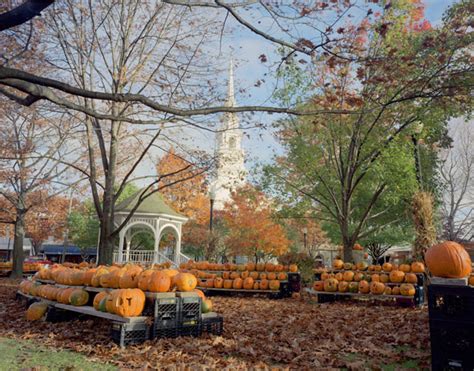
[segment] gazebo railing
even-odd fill
[[[118,262],[122,261],[124,263],[128,262],[133,263],[138,263],[147,264],[156,263],[160,264],[162,263],[169,262],[172,264],[176,264],[165,255],[159,252],[156,252],[152,250],[132,250],[128,252],[123,251],[121,255],[121,260],[119,252],[115,251],[113,258],[114,262]]]

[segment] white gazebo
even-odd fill
[[[189,219],[174,210],[166,203],[161,194],[156,192],[144,199],[135,211],[133,215],[119,233],[119,244],[118,249],[114,254],[114,261],[120,263],[126,262],[147,263],[160,263],[169,262],[177,266],[181,263],[190,259],[181,253],[181,245],[182,225]],[[144,191],[140,190],[117,205],[115,215],[115,226],[121,225],[135,207],[139,201],[141,196]],[[154,250],[131,250],[131,242],[136,235],[144,232],[149,233],[154,239]],[[169,233],[173,235],[175,241],[174,250],[170,253],[170,247],[165,248],[168,251],[160,252],[159,248],[160,242],[163,236]]]

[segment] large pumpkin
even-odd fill
[[[240,278],[240,273],[236,271],[232,272],[230,275],[230,279],[234,280],[238,278]]]
[[[249,271],[255,271],[256,267],[256,264],[252,262],[248,262],[246,265],[246,269]]]
[[[360,282],[364,277],[364,275],[362,273],[358,272],[354,274],[353,280],[357,282]]]
[[[376,282],[372,281],[370,285],[370,291],[372,294],[379,295],[383,294],[385,290],[385,286],[383,283],[379,282]]]
[[[272,272],[268,273],[268,277],[267,275],[268,280],[273,280],[277,279],[277,274],[275,272]],[[242,278],[244,278],[243,276]]]
[[[253,272],[250,272],[249,277],[253,278],[255,280],[259,278],[259,273],[255,271],[251,271]]]
[[[265,269],[265,264],[263,263],[257,263],[256,266],[256,270],[259,271],[264,271]]]
[[[344,262],[340,259],[334,259],[332,264],[334,269],[339,270],[343,269],[344,265]]]
[[[119,287],[122,288],[138,288],[139,272],[128,270],[124,275],[120,277],[119,282]]]
[[[370,286],[368,282],[369,281],[363,280],[359,282],[359,292],[365,294],[370,292]]]
[[[244,271],[242,272],[241,273],[241,277],[244,281],[248,276],[249,278],[249,271]]]
[[[33,321],[41,319],[46,312],[48,308],[48,304],[41,302],[36,302],[32,304],[31,304],[27,310],[26,313],[26,319],[29,321]]]
[[[74,288],[65,288],[67,289],[63,289],[57,296],[57,301],[63,304],[70,304],[70,296],[73,291],[77,289]]]
[[[97,268],[91,268],[93,269],[89,269],[84,273],[84,277],[83,279],[84,285],[91,286],[92,279],[94,275],[97,270]]]
[[[380,275],[378,274],[373,274],[369,277],[371,277],[371,282],[380,282]]]
[[[390,272],[389,279],[390,277],[390,282],[396,283],[400,283],[404,281],[405,275],[405,274],[403,271],[399,270],[393,270]]]
[[[173,283],[176,287],[177,291],[192,291],[197,285],[197,280],[195,276],[189,273],[179,273],[178,275],[174,276],[173,281]]]
[[[313,284],[313,289],[316,291],[324,291],[324,281],[315,281]]]
[[[272,263],[269,262],[265,264],[265,270],[268,272],[273,272],[275,269],[275,265]]]
[[[107,268],[103,267],[99,267],[94,274],[91,279],[91,285],[94,287],[99,287],[100,285],[100,278],[101,276],[109,273],[109,271]]]
[[[149,280],[152,275],[155,271],[156,270],[148,269],[150,270],[146,270],[140,273],[138,277],[138,288],[142,290],[143,291],[148,291],[148,286]]]
[[[223,286],[223,282],[224,282],[223,278],[219,277],[216,277],[214,280],[214,287],[217,288],[222,288]]]
[[[266,279],[264,279],[260,281],[260,289],[263,290],[268,290],[269,285],[269,281]]]
[[[382,266],[383,271],[387,272],[391,272],[393,267],[391,263],[385,262]]]
[[[171,279],[167,274],[162,272],[163,271],[155,271],[150,277],[148,283],[148,291],[155,292],[167,292],[170,290],[171,284]],[[185,291],[189,291],[191,290],[187,290]]]
[[[241,278],[237,278],[233,280],[233,283],[232,288],[235,289],[242,289],[243,284],[243,280]]]
[[[118,289],[120,290],[115,290],[111,293],[112,301],[113,313],[114,313],[123,317],[128,317],[139,316],[143,311],[146,299],[145,295],[143,291],[139,289]]]
[[[271,290],[275,290],[275,291],[280,289],[280,281],[278,280],[270,280],[269,283],[269,287]]]
[[[248,277],[244,279],[243,284],[243,288],[249,290],[253,289],[254,281],[254,279],[250,277]]]
[[[400,285],[400,294],[406,296],[414,296],[416,291],[414,286],[411,284],[404,284]]]
[[[338,286],[339,282],[334,278],[330,278],[324,281],[324,291],[330,292],[334,292],[338,290]]]
[[[466,251],[463,246],[455,242],[447,241],[442,243],[434,245],[427,250],[425,254],[425,261],[429,270],[434,276],[450,278],[463,278],[469,276],[472,270],[471,261],[469,254]]]
[[[233,280],[227,279],[223,281],[223,287],[226,289],[232,289],[233,284]]]
[[[338,287],[338,291],[343,293],[348,291],[349,283],[350,282],[345,281],[341,281],[340,283],[339,281]]]
[[[99,310],[99,305],[102,300],[107,297],[108,293],[107,291],[102,291],[95,295],[93,302],[93,307],[97,310]]]
[[[80,289],[76,289],[70,293],[69,300],[70,304],[71,304],[75,306],[82,306],[86,305],[89,299],[89,295],[87,291]]]
[[[349,270],[350,271],[345,271],[343,274],[343,280],[347,282],[349,282],[353,281],[354,277],[354,272]]]
[[[389,275],[385,274],[381,274],[380,277],[380,282],[384,283],[384,284],[389,282]]]
[[[412,273],[406,273],[405,276],[405,282],[407,283],[416,284],[418,282],[418,278],[417,278],[416,274]]]

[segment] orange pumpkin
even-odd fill
[[[248,278],[245,278],[242,285],[244,289],[250,290],[253,289],[254,281],[254,279],[250,277],[246,277]]]
[[[269,283],[269,287],[271,290],[275,290],[276,291],[280,289],[280,281],[278,280],[270,280]]]
[[[204,285],[208,288],[214,288],[214,279],[209,279],[206,281],[206,285]]]
[[[223,282],[224,282],[223,278],[219,277],[216,277],[214,280],[214,287],[217,288],[222,288],[223,286]]]
[[[387,272],[391,272],[393,267],[391,263],[385,262],[382,266],[383,271]]]
[[[425,267],[423,263],[424,262],[413,262],[411,265],[411,272],[416,273],[424,273],[425,271]]]
[[[375,295],[379,295],[383,294],[385,290],[385,286],[384,284],[380,282],[376,282],[372,281],[370,285],[370,292]]]
[[[354,274],[354,281],[356,282],[360,282],[364,277],[364,275],[362,273],[358,272]]]
[[[278,272],[282,272],[283,270],[283,265],[279,264],[278,264],[276,265],[275,266],[275,270],[273,271]]]
[[[259,273],[255,271],[251,271],[253,272],[250,272],[249,277],[253,278],[255,280],[259,278]]]
[[[389,279],[390,277],[390,282],[396,283],[400,283],[404,281],[405,275],[405,274],[403,271],[399,270],[393,270],[390,272]]]
[[[370,292],[370,287],[369,283],[365,280],[360,280],[358,288],[359,288],[359,292],[362,293],[366,294]]]
[[[268,290],[269,285],[269,281],[266,279],[264,279],[260,281],[260,289],[263,290]]]
[[[455,242],[447,241],[433,246],[426,251],[425,256],[425,261],[429,270],[434,276],[450,278],[463,278],[469,276],[472,270],[472,263],[469,255],[466,251],[463,246]]]
[[[119,287],[122,288],[137,288],[138,286],[139,273],[129,270],[131,271],[127,271],[124,275],[120,277],[119,282]]]
[[[328,272],[323,272],[321,275],[321,280],[323,280],[323,281],[329,278],[330,278],[330,276]]]
[[[338,290],[338,286],[339,282],[334,278],[330,278],[324,281],[324,291],[330,292],[334,292]]]
[[[375,265],[374,270],[374,271],[379,272],[383,271],[382,270],[382,266],[378,265]]]
[[[339,270],[343,269],[344,263],[341,259],[334,259],[332,264],[334,269]]]
[[[222,278],[225,279],[230,279],[230,274],[232,273],[228,271],[224,271],[222,274]]]
[[[352,263],[344,263],[343,268],[345,270],[351,270],[352,268]]]
[[[400,287],[398,286],[396,286],[392,288],[392,295],[400,295]]]
[[[112,299],[112,313],[119,315],[123,317],[130,317],[139,316],[143,311],[146,299],[145,295],[143,291],[139,289],[120,289],[112,291],[110,296]]]
[[[233,284],[233,280],[227,279],[225,281],[224,279],[223,287],[226,289],[232,289]]]
[[[416,284],[418,282],[418,278],[417,278],[416,274],[412,273],[406,273],[405,276],[405,282],[407,283]]]
[[[155,271],[150,277],[148,283],[148,291],[155,292],[167,292],[170,290],[171,284],[171,280],[169,276],[161,271]],[[188,290],[184,290],[187,291],[191,291],[192,289]],[[196,278],[193,275],[194,279]],[[197,286],[197,281],[196,284]]]
[[[322,281],[315,281],[313,284],[313,289],[316,291],[324,291],[324,282]]]
[[[89,299],[89,295],[87,291],[80,289],[76,289],[70,293],[69,300],[70,304],[71,304],[75,306],[82,306],[86,305]]]
[[[338,291],[341,292],[347,292],[348,290],[349,282],[345,281],[341,281],[340,283],[339,281],[338,287]]]
[[[341,272],[339,272],[335,274],[334,278],[338,280],[339,281],[341,281],[343,278],[343,273]]]
[[[236,271],[232,272],[231,271],[230,278],[230,279],[234,280],[238,278],[240,278],[240,273]]]
[[[372,274],[371,277],[371,282],[380,282],[380,278],[379,274]]]
[[[392,293],[392,289],[388,286],[386,286],[384,292],[385,295],[391,295]]]
[[[259,290],[260,288],[259,282],[254,282],[253,290],[254,289],[255,290]]]
[[[474,286],[474,275],[471,275],[468,280],[468,284],[471,286]]]
[[[265,270],[268,272],[273,272],[275,268],[275,265],[272,263],[266,263],[265,266]]]
[[[400,291],[401,295],[408,296],[414,296],[416,291],[414,286],[411,284],[403,284],[401,285],[400,286]]]
[[[151,276],[155,271],[156,270],[148,269],[150,270],[146,270],[139,274],[138,279],[138,288],[142,290],[143,291],[148,291],[148,286],[149,280]]]
[[[345,271],[343,275],[343,280],[349,282],[353,281],[354,277],[354,275],[355,275],[353,271]]]
[[[296,264],[290,264],[289,267],[289,271],[293,273],[298,272],[298,268]]]
[[[410,272],[411,268],[412,267],[408,264],[402,264],[399,266],[399,270],[405,273],[406,273]]]
[[[191,291],[197,286],[197,280],[195,276],[189,273],[180,273],[173,277],[173,283],[177,290],[182,292]]]
[[[281,281],[283,281],[287,280],[287,274],[285,272],[282,272],[278,273],[277,279]]]
[[[46,312],[48,308],[48,304],[47,304],[43,302],[36,302],[32,304],[31,304],[26,312],[26,319],[29,321],[35,321],[41,319]]]
[[[263,263],[257,263],[256,266],[256,270],[261,272],[262,271],[266,270],[265,269],[265,264]]]
[[[366,262],[362,261],[356,264],[358,270],[363,271],[367,270],[368,268],[368,264]]]
[[[249,271],[255,271],[256,267],[256,264],[252,262],[248,262],[246,266],[246,269]]]
[[[259,280],[263,280],[267,279],[267,273],[260,273],[259,278],[261,279]]]
[[[278,275],[274,272],[269,272],[267,276],[268,280],[276,280],[277,276]]]
[[[248,276],[249,278],[249,272],[247,271],[243,271],[241,274],[241,277],[244,281]]]
[[[237,278],[233,280],[233,283],[232,288],[235,289],[242,289],[243,284],[243,280],[241,278]]]
[[[102,299],[106,298],[108,294],[108,292],[106,291],[102,291],[95,295],[93,302],[93,307],[97,310],[99,310],[99,305]]]
[[[389,282],[389,275],[385,274],[381,274],[380,277],[380,282],[384,283],[384,284]]]

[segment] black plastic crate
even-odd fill
[[[69,321],[71,320],[80,319],[81,315],[78,313],[53,307],[54,306],[49,306],[46,315],[46,321],[54,323],[61,322]]]
[[[149,339],[149,326],[145,323],[132,323],[128,324],[122,323],[113,323],[111,330],[111,336],[113,341],[121,347],[133,344],[139,344]]]
[[[205,332],[215,335],[222,335],[223,329],[223,317],[218,315],[217,316],[207,317],[203,317],[202,322],[202,331]]]
[[[298,282],[290,282],[289,285],[289,289],[291,293],[296,292],[300,292],[301,290],[301,284],[298,280]]]
[[[430,320],[430,335],[432,358],[432,370],[474,370],[474,359],[473,355],[474,347],[474,322],[470,324],[463,322],[458,322],[438,320]]]
[[[292,292],[290,287],[290,283],[288,282],[281,282],[280,284],[279,297],[290,297]]]
[[[179,326],[177,330],[178,332],[178,336],[190,336],[197,337],[201,336],[202,332],[202,323],[200,322],[196,322],[195,324],[189,325]]]
[[[160,338],[176,338],[178,335],[178,328],[177,326],[169,327],[160,327],[159,323],[154,323],[150,331],[151,339]]]
[[[182,297],[179,301],[178,327],[198,325],[201,321],[201,297]]]
[[[288,272],[288,280],[290,283],[293,282],[298,282],[298,284],[301,280],[301,276],[300,273],[294,273],[290,272],[289,274]]]
[[[429,318],[435,320],[442,320],[465,321],[470,322],[474,321],[474,288],[467,286],[441,285],[428,285],[428,296]]]

